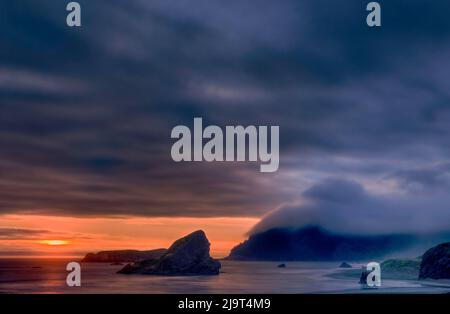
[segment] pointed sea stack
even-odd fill
[[[117,273],[126,274],[138,274],[161,275],[171,276],[176,275],[190,276],[197,275],[218,275],[221,266],[220,262],[210,257],[210,244],[205,234],[202,230],[198,230],[174,242],[164,255],[156,260],[146,260],[136,263],[127,265]]]

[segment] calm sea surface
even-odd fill
[[[222,261],[222,273],[216,276],[170,277],[135,275],[123,275],[115,273],[123,266],[106,264],[82,263],[82,287],[69,288],[65,285],[65,278],[68,273],[65,269],[66,264],[70,261],[57,259],[0,259],[0,293],[228,293],[288,293],[357,292],[363,290],[354,278],[335,279],[326,275],[340,271],[337,267],[339,263],[289,262],[286,268],[278,268],[276,262],[252,262]],[[381,292],[428,292],[433,293],[450,292],[449,288],[426,286],[414,281],[396,281],[384,280]]]

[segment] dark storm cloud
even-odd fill
[[[328,230],[340,233],[349,233],[360,234],[369,233],[373,234],[408,233],[422,234],[433,233],[444,233],[450,231],[450,212],[447,205],[450,199],[446,193],[433,193],[432,197],[412,194],[402,195],[390,195],[376,194],[368,192],[357,182],[338,179],[328,179],[313,186],[302,194],[302,199],[299,204],[285,205],[267,215],[253,228],[252,233],[258,233],[268,229],[282,227],[295,228],[312,225],[318,225]]]
[[[37,5],[32,1],[4,1],[0,4],[2,37],[0,43],[0,209],[3,214],[15,212],[82,216],[129,215],[160,216],[259,216],[283,203],[298,200],[298,193],[330,176],[354,179],[373,190],[396,193],[405,189],[405,181],[426,180],[427,174],[411,175],[411,171],[446,162],[450,138],[449,67],[450,4],[444,1],[382,1],[382,28],[370,30],[365,24],[365,1],[257,1],[175,1],[81,1],[83,27],[71,29],[65,26],[65,1],[44,0]],[[278,174],[260,174],[256,166],[245,164],[176,164],[170,160],[170,129],[177,124],[191,124],[195,116],[202,116],[206,123],[221,125],[281,125],[281,165]],[[439,173],[429,178],[427,193],[431,196],[442,182]],[[331,195],[313,189],[308,191],[327,198]],[[336,197],[348,196],[341,190]]]
[[[24,239],[35,238],[44,235],[46,235],[50,232],[47,230],[27,229],[11,228],[0,228],[0,240]]]
[[[0,241],[25,240],[31,240],[48,239],[49,237],[70,238],[76,237],[82,239],[90,239],[86,235],[80,234],[76,234],[60,232],[54,232],[49,230],[41,229],[14,228],[4,228],[0,227]]]
[[[420,192],[438,191],[447,191],[450,187],[450,163],[444,163],[421,168],[402,170],[397,171],[387,176],[387,179],[392,179],[398,182],[399,186],[407,191]]]

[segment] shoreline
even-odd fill
[[[450,280],[428,280],[394,279],[390,275],[382,276],[382,287],[375,289],[364,289],[358,284],[361,268],[356,263],[351,265],[355,268],[347,269],[339,268],[339,263],[331,262],[286,262],[286,268],[277,268],[277,262],[233,261],[223,261],[223,271],[217,276],[173,276],[169,277],[146,275],[129,277],[117,275],[116,271],[122,266],[116,266],[105,263],[84,263],[82,272],[83,283],[81,289],[72,290],[65,286],[65,260],[47,259],[48,263],[43,263],[44,259],[35,259],[35,263],[30,263],[30,259],[20,259],[16,265],[0,265],[4,271],[12,266],[10,278],[4,277],[0,285],[0,293],[80,293],[85,294],[110,293],[117,294],[140,293],[146,294],[165,293],[186,293],[184,286],[190,287],[189,292],[195,294],[239,293],[246,294],[264,294],[269,292],[284,294],[395,294],[435,294],[450,293]],[[21,266],[20,261],[25,262]]]
[[[401,293],[399,294],[408,293],[415,293],[419,294],[424,293],[439,293],[437,294],[446,293],[450,293],[450,279],[441,279],[437,280],[431,279],[418,280],[418,273],[414,280],[412,279],[410,274],[405,274],[398,272],[396,273],[391,271],[384,274],[382,272],[382,286],[378,288],[365,288],[355,289],[337,290],[324,293],[340,294],[344,294],[348,293],[353,294],[366,294]],[[338,280],[343,280],[355,282],[358,282],[361,274],[361,269],[355,267],[351,269],[338,269],[323,276],[326,277]]]

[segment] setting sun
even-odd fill
[[[62,240],[44,240],[39,242],[42,244],[44,244],[52,246],[56,246],[67,245],[68,243],[68,241]]]

